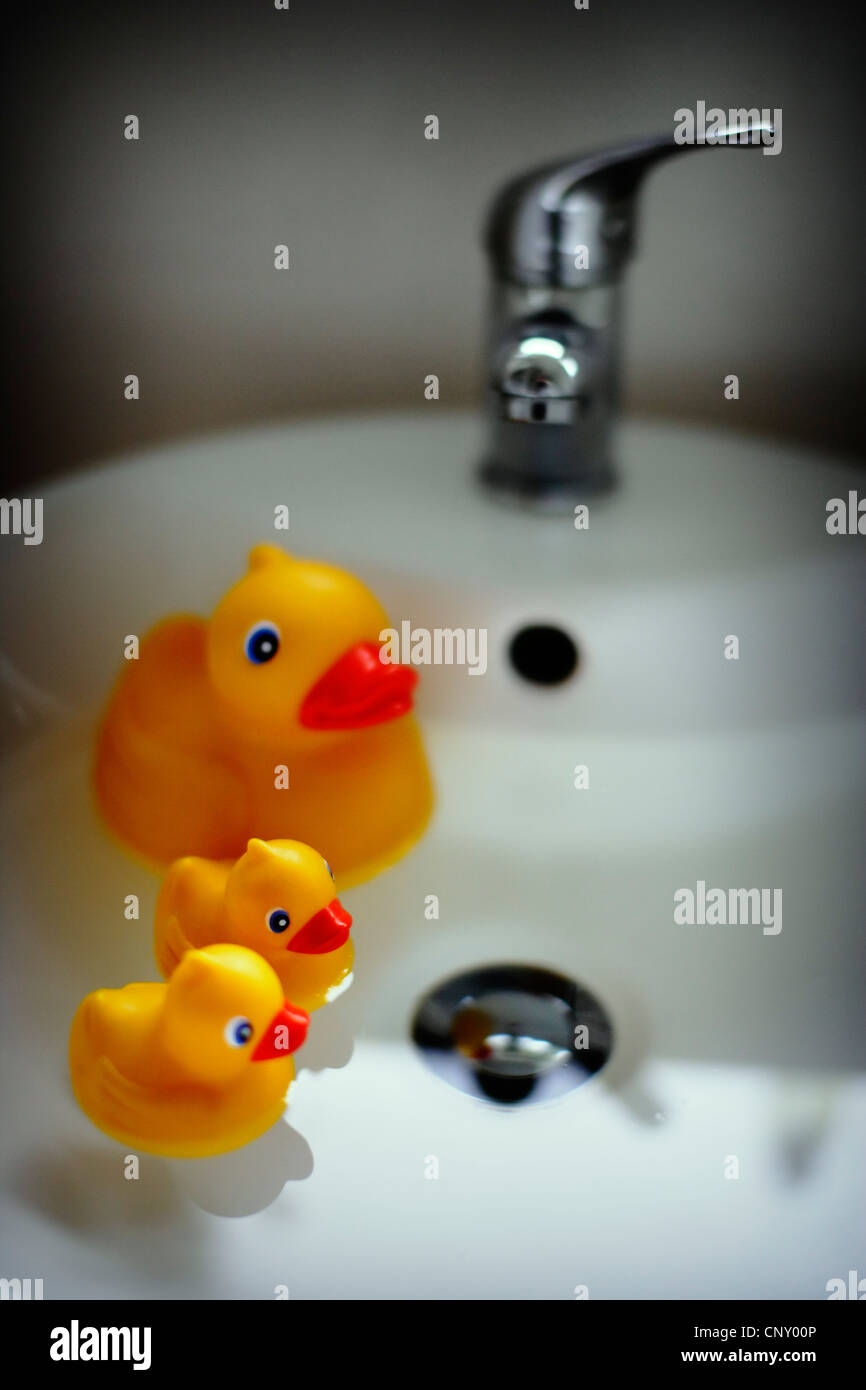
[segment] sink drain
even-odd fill
[[[578,649],[573,639],[561,628],[549,625],[534,624],[521,628],[513,637],[509,646],[509,659],[515,671],[528,682],[544,686],[558,685],[568,680],[576,671],[579,661]]]
[[[523,964],[502,964],[473,969],[443,981],[421,999],[412,1022],[412,1039],[433,1071],[464,1092],[505,1104],[545,1101],[580,1086],[606,1064],[614,1044],[611,1021],[597,998],[574,981],[547,969]]]

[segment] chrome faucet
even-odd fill
[[[500,192],[491,209],[485,238],[494,278],[487,356],[487,405],[490,424],[489,449],[480,467],[486,485],[525,501],[549,507],[572,503],[609,489],[616,480],[610,441],[619,398],[619,341],[622,273],[634,250],[637,193],[644,175],[660,160],[707,146],[679,143],[672,134],[644,139],[542,167],[512,181]],[[712,142],[748,148],[774,127],[762,121],[718,132]]]

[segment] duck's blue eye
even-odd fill
[[[224,1030],[224,1038],[231,1047],[240,1048],[246,1045],[253,1035],[253,1027],[249,1020],[241,1016],[235,1016],[226,1023]]]
[[[280,635],[276,626],[270,623],[259,623],[252,628],[245,639],[245,652],[248,659],[255,664],[263,664],[273,659],[279,650],[280,642]]]
[[[323,860],[323,861],[328,872],[334,882],[335,880],[335,876],[332,869],[327,860]]]
[[[283,909],[275,909],[268,915],[268,925],[270,930],[275,933],[280,933],[285,931],[290,926],[290,918],[288,913]]]

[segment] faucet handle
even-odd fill
[[[485,239],[497,279],[517,286],[579,288],[611,284],[617,281],[634,248],[635,197],[644,176],[658,161],[708,147],[704,144],[684,143],[671,133],[637,140],[541,167],[509,182],[496,198],[490,212]],[[747,148],[756,144],[755,136],[775,133],[771,122],[761,121],[740,126],[734,125],[714,134],[711,143]]]

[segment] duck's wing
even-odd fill
[[[194,1091],[147,1086],[131,1080],[119,1070],[106,1055],[94,1059],[82,1091],[88,1112],[100,1128],[122,1142],[128,1141],[132,1147],[166,1153],[197,1138],[205,1141],[219,1134],[222,1123],[219,1103]]]
[[[86,1079],[85,1096],[88,1112],[100,1127],[115,1137],[145,1135],[159,1111],[154,1092],[124,1076],[107,1056],[95,1057]]]
[[[240,774],[226,762],[171,740],[129,720],[122,722],[112,714],[101,727],[94,770],[94,783],[100,808],[111,829],[147,859],[166,864],[187,853],[215,859],[235,857],[245,846],[252,817],[250,791]]]
[[[109,703],[98,733],[93,775],[98,804],[111,829],[146,858],[166,864],[185,854],[210,858],[234,857],[245,845],[251,816],[251,795],[245,781],[224,753],[214,725],[213,698],[205,667],[205,624],[201,619],[179,618],[166,621],[143,638],[138,661],[128,662]]]
[[[227,1104],[225,1095],[209,1096],[193,1090],[148,1087],[129,1080],[106,1056],[99,1056],[88,1069],[86,1076],[77,1078],[76,1094],[85,1111],[99,1128],[131,1149],[177,1157],[202,1157],[222,1152],[253,1140],[279,1118],[284,1106],[284,1093],[260,1098],[257,1104],[240,1107]]]

